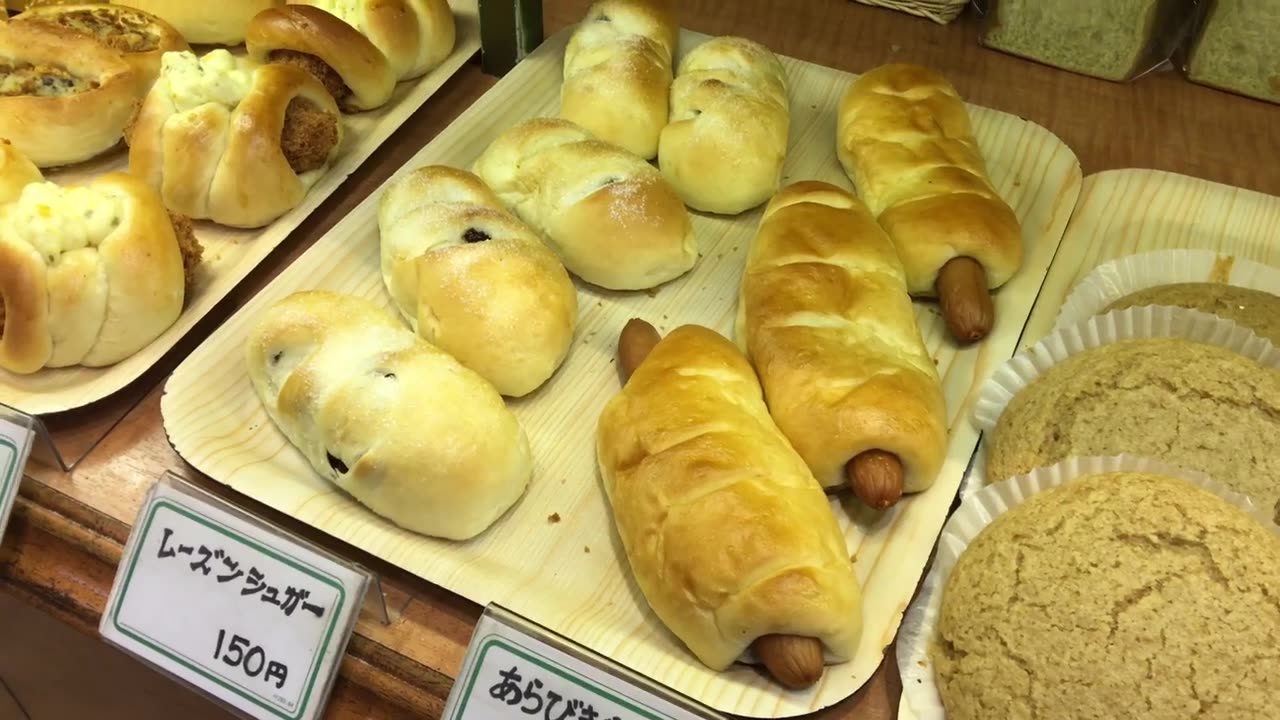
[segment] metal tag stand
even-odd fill
[[[541,0],[479,0],[479,8],[481,39],[481,60],[483,73],[500,77],[506,74],[520,61],[541,44],[544,38]]]

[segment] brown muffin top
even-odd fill
[[[1122,297],[1106,307],[1103,313],[1127,308],[1152,305],[1180,307],[1209,313],[1231,320],[1276,344],[1280,344],[1280,296],[1263,291],[1220,283],[1201,282],[1197,283],[1181,283],[1152,287]]]

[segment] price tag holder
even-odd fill
[[[265,720],[310,720],[320,717],[371,578],[366,571],[241,511],[222,500],[168,473],[149,493],[134,523],[99,629],[105,640],[248,716]]]
[[[16,495],[31,451],[33,435],[33,418],[5,406],[0,412],[0,537],[3,537]]]
[[[498,606],[490,605],[478,622],[463,663],[462,670],[451,691],[442,720],[562,720],[722,720],[726,717]]]

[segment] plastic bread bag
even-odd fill
[[[1197,0],[1191,29],[1179,53],[1179,62],[1188,79],[1196,83],[1270,102],[1280,104],[1280,0]]]
[[[1191,0],[986,0],[983,12],[981,41],[984,46],[1069,71],[1117,82],[1130,81],[1154,71],[1174,68],[1171,60],[1189,30],[1194,8]]]

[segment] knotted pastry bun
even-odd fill
[[[161,334],[178,318],[185,300],[187,274],[199,260],[200,250],[183,219],[169,216],[156,193],[136,179],[118,172],[100,176],[85,186],[63,187],[47,182],[27,184],[18,199],[0,208],[0,368],[25,375],[46,367],[107,366],[129,357]]]
[[[335,15],[367,37],[387,58],[397,79],[402,80],[420,77],[438,65],[452,52],[456,39],[455,21],[447,0],[290,0],[288,4],[314,6]]]
[[[229,226],[247,228],[264,226],[300,204],[306,193],[338,153],[343,133],[340,112],[331,95],[315,77],[296,66],[281,64],[260,65],[218,49],[198,58],[192,52],[165,54],[162,75],[147,96],[130,137],[129,171],[159,190],[167,207],[181,214]]]

